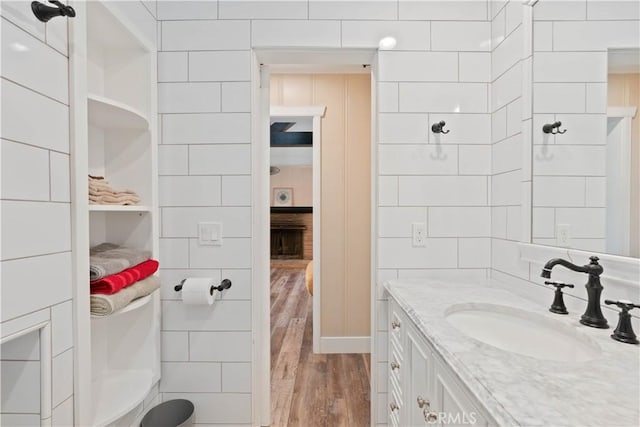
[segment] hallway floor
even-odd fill
[[[314,354],[312,350],[312,299],[305,288],[304,271],[307,262],[293,261],[272,261],[271,270],[271,427],[290,426],[370,426],[370,421],[370,358],[368,354]]]

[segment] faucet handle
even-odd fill
[[[621,308],[618,324],[611,337],[613,339],[622,342],[632,344],[639,344],[640,342],[637,338],[633,330],[631,322],[631,316],[628,312],[634,308],[640,308],[640,305],[632,303],[631,301],[625,300],[620,300],[616,301],[610,300],[606,300],[603,302],[607,305],[615,305]]]
[[[574,288],[574,284],[569,284],[561,282],[553,281],[545,281],[544,284],[546,285],[550,285],[554,286],[559,290],[565,287],[572,288]]]
[[[633,304],[631,301],[627,300],[619,300],[617,301],[609,300],[608,299],[603,302],[607,305],[615,305],[622,309],[622,312],[627,313],[634,308],[640,308],[640,305],[636,304]]]
[[[548,311],[558,314],[568,314],[563,298],[562,288],[566,287],[570,288],[574,288],[574,285],[561,282],[551,281],[544,281],[545,285],[551,285],[556,287],[554,301]]]

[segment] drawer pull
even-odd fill
[[[393,402],[391,403],[390,404],[390,409],[393,413],[393,411],[397,411],[399,409],[398,405],[394,402]]]
[[[396,370],[400,368],[400,365],[399,364],[395,362],[392,362],[391,361],[390,366],[392,370]]]
[[[425,409],[428,411],[430,408],[430,401],[427,399],[425,399],[420,396],[418,396],[417,399],[417,403],[419,408],[421,409]]]
[[[437,421],[438,419],[438,415],[434,412],[432,412],[425,410],[424,409],[423,414],[424,418],[427,423],[432,423]]]
[[[396,330],[400,328],[401,325],[399,321],[394,320],[391,324],[392,329]]]

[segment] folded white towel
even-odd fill
[[[133,301],[150,294],[160,287],[160,281],[158,277],[152,275],[127,287],[112,295],[94,294],[90,295],[90,308],[91,314],[98,316],[108,316],[125,307]]]

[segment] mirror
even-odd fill
[[[281,117],[272,116],[271,121],[270,172],[271,190],[271,206],[279,208],[308,207],[313,206],[313,176],[312,172],[313,160],[313,151],[311,138],[313,129],[313,117]]]
[[[533,9],[532,109],[533,113],[532,153],[532,243],[635,257],[640,256],[640,118],[637,112],[640,102],[640,19],[629,19],[640,12],[637,2],[617,2],[608,9],[598,7],[612,2],[552,2],[541,0]]]

